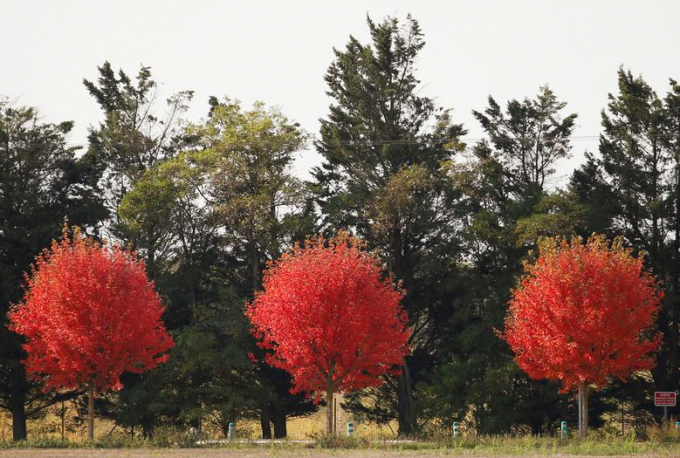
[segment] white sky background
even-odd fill
[[[464,122],[470,139],[480,138],[481,131],[470,110],[484,110],[488,94],[503,104],[509,99],[536,95],[539,87],[547,83],[568,104],[565,113],[578,112],[576,135],[574,142],[574,157],[560,166],[557,181],[563,181],[582,160],[584,150],[596,151],[601,111],[606,105],[608,92],[616,92],[616,71],[621,65],[644,77],[661,96],[666,93],[669,77],[680,80],[680,1],[502,1],[322,1],[212,1],[98,0],[66,1],[0,0],[0,93],[23,105],[38,106],[45,121],[75,120],[76,126],[69,140],[74,144],[86,144],[87,127],[100,121],[101,110],[82,84],[82,78],[97,79],[96,67],[108,59],[116,69],[122,68],[132,77],[142,64],[152,67],[153,78],[161,84],[161,98],[183,89],[196,91],[189,117],[195,121],[207,114],[209,95],[237,97],[248,107],[255,99],[276,106],[314,135],[318,132],[318,118],[326,116],[330,100],[325,93],[324,73],[333,59],[332,47],[344,48],[350,34],[367,43],[366,13],[378,22],[390,14],[403,19],[409,12],[420,22],[427,44],[420,56],[417,74],[421,81],[421,94],[433,97],[439,105],[453,109],[454,122]],[[301,177],[320,160],[313,151],[302,153],[294,168]]]

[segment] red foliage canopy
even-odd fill
[[[308,240],[304,247],[297,247],[268,268],[264,276],[263,292],[258,293],[246,312],[253,325],[256,336],[262,339],[260,346],[271,351],[266,358],[271,365],[288,371],[293,377],[293,393],[300,392],[314,393],[317,400],[322,392],[346,392],[380,384],[380,375],[399,372],[394,368],[403,363],[410,332],[406,329],[407,316],[399,304],[403,294],[390,279],[382,279],[381,267],[374,257],[362,250],[358,240],[342,236],[325,243],[324,239]]]
[[[146,274],[143,263],[133,254],[117,247],[103,247],[90,239],[85,239],[76,228],[73,240],[65,233],[61,242],[53,242],[51,250],[45,250],[37,259],[28,280],[24,301],[10,312],[10,328],[26,338],[25,349],[28,355],[25,364],[30,375],[45,382],[45,389],[79,389],[93,386],[98,390],[121,389],[120,378],[123,372],[143,373],[168,359],[167,351],[174,345],[172,339],[166,332],[161,319],[163,308],[160,300]]]
[[[662,295],[653,277],[644,271],[642,259],[633,257],[629,250],[624,249],[619,238],[610,246],[603,236],[594,236],[585,244],[579,239],[574,239],[571,243],[549,239],[542,241],[537,262],[525,265],[526,274],[511,301],[506,323],[505,339],[516,354],[516,362],[532,378],[557,380],[562,382],[563,391],[575,389],[582,383],[591,384],[601,387],[611,375],[623,380],[633,371],[650,369],[655,359],[649,354],[659,348],[661,335],[650,335]]]

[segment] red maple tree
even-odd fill
[[[589,386],[602,387],[612,376],[624,381],[633,371],[652,369],[654,361],[652,353],[659,348],[661,336],[651,332],[663,296],[653,277],[644,270],[642,258],[633,257],[630,250],[624,248],[620,237],[611,244],[602,236],[593,235],[585,244],[578,237],[569,242],[565,240],[546,239],[541,242],[537,262],[524,264],[526,274],[513,294],[506,320],[504,338],[516,355],[515,361],[532,379],[547,379],[561,382],[563,392],[579,390],[579,420],[581,436],[587,435],[587,400]]]
[[[328,404],[326,432],[333,433],[333,395],[337,392],[347,392],[381,384],[381,375],[398,374],[408,347],[409,332],[406,327],[407,317],[399,303],[404,293],[388,278],[384,278],[380,265],[376,259],[364,250],[358,240],[341,234],[328,242],[321,238],[307,241],[303,247],[298,246],[269,266],[264,275],[263,289],[248,307],[246,313],[253,325],[255,334],[261,341],[259,345],[269,351],[265,360],[272,365],[289,372],[293,379],[292,393],[307,392],[318,401],[324,392]]]
[[[61,242],[53,242],[51,248],[37,257],[30,274],[26,276],[27,285],[24,300],[10,311],[10,328],[25,337],[27,358],[24,362],[29,376],[42,381],[45,389],[87,389],[89,394],[89,438],[93,439],[94,397],[96,392],[121,389],[120,376],[125,372],[142,373],[167,360],[173,340],[167,333],[161,320],[163,309],[160,299],[146,274],[144,265],[135,255],[120,248],[103,246],[83,236],[76,227],[73,237],[69,237],[66,228]]]

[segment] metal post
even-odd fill
[[[354,426],[353,422],[349,422],[347,425],[347,434],[348,436],[352,436],[354,433]]]
[[[675,428],[676,432],[680,433],[680,421],[676,421],[675,424]]]
[[[459,437],[460,433],[459,428],[459,422],[453,422],[452,429],[453,437]]]
[[[663,420],[665,424],[668,420],[667,410],[667,406],[664,406],[664,413]]]
[[[567,439],[568,437],[568,428],[567,423],[566,421],[562,421],[561,424],[561,439]]]
[[[235,423],[231,422],[228,425],[228,440],[232,440],[234,438],[235,428]]]

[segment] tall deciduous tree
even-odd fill
[[[624,380],[633,372],[652,368],[654,359],[650,354],[659,348],[661,335],[654,335],[653,330],[662,295],[653,277],[644,270],[642,259],[633,257],[630,250],[623,248],[621,238],[610,245],[603,236],[592,236],[585,245],[578,237],[571,241],[548,239],[542,241],[537,262],[525,264],[526,275],[514,293],[507,316],[504,337],[516,355],[515,361],[533,379],[551,379],[561,382],[563,391],[579,390],[581,437],[587,436],[588,423],[587,408],[588,390],[593,386],[601,388],[612,376]]]
[[[98,70],[99,76],[96,82],[84,80],[84,84],[103,111],[104,119],[98,126],[89,128],[89,151],[104,171],[103,179],[101,184],[111,219],[107,228],[113,236],[133,245],[145,255],[147,267],[152,279],[155,275],[157,251],[163,250],[166,233],[162,224],[145,225],[145,233],[126,233],[118,218],[117,209],[134,182],[142,177],[145,172],[165,158],[173,157],[184,139],[183,116],[193,95],[191,91],[178,92],[167,99],[168,111],[162,115],[158,113],[158,102],[157,83],[153,80],[150,67],[141,67],[134,81],[122,69],[116,73],[109,62],[105,62]]]
[[[200,285],[208,280],[209,270],[224,242],[223,230],[225,223],[218,206],[204,199],[210,184],[209,170],[189,152],[184,152],[175,157],[163,161],[146,171],[125,196],[118,208],[118,216],[127,233],[142,235],[153,228],[162,228],[162,235],[163,244],[156,244],[157,282],[169,291],[178,281],[184,291],[186,299],[170,305],[165,317],[168,325],[173,328],[188,324],[192,307],[201,301]]]
[[[27,341],[23,346],[29,356],[25,361],[27,372],[44,383],[46,389],[81,389],[89,392],[89,423],[88,438],[92,441],[94,432],[94,397],[97,392],[121,389],[120,377],[125,372],[142,373],[167,360],[167,352],[173,345],[173,339],[167,334],[161,319],[163,308],[159,298],[147,276],[143,263],[132,254],[117,247],[102,247],[91,239],[84,238],[77,228],[71,239],[65,229],[62,242],[53,242],[51,249],[39,255],[29,277],[24,301],[13,309],[10,316],[11,329],[25,337]]]
[[[442,255],[448,251],[440,248],[451,243],[451,212],[444,208],[444,188],[441,184],[441,164],[462,148],[459,139],[465,132],[462,126],[452,122],[450,112],[436,107],[432,99],[419,95],[419,83],[415,70],[416,61],[425,43],[418,22],[409,16],[403,26],[394,17],[377,24],[368,18],[371,42],[364,45],[352,36],[344,50],[335,50],[335,59],[326,72],[327,92],[333,99],[327,118],[321,120],[320,138],[315,146],[324,159],[321,166],[313,170],[325,227],[332,231],[342,229],[354,231],[383,255],[393,276],[404,283],[407,294],[403,302],[413,323],[412,350],[419,356],[409,356],[400,375],[387,385],[392,391],[383,395],[396,400],[389,413],[392,418],[398,418],[400,434],[413,435],[419,428],[414,388],[433,364],[431,348],[435,340],[431,331],[437,328],[436,311],[444,302],[427,293],[434,287],[418,279],[440,280],[440,274],[452,270]],[[433,273],[427,269],[428,261],[439,256],[444,267]],[[412,198],[404,195],[404,189],[412,184],[420,189]],[[406,226],[402,224],[413,217],[415,211],[428,216],[422,220],[411,219]],[[400,203],[401,208],[392,207],[391,203]]]
[[[67,136],[73,126],[72,121],[55,124],[42,122],[36,108],[15,106],[0,98],[0,408],[10,411],[13,421],[13,436],[15,440],[26,439],[26,419],[64,397],[40,392],[34,382],[27,380],[21,360],[24,356],[20,338],[4,326],[9,305],[20,301],[22,294],[23,273],[28,270],[35,256],[54,238],[59,236],[64,221],[91,227],[107,216],[97,191],[97,183],[101,174],[90,154],[76,158],[76,148],[67,146]]]
[[[274,427],[274,437],[286,437],[286,417],[305,414],[317,409],[300,395],[291,396],[289,375],[262,362],[255,364],[238,356],[238,352],[256,351],[254,339],[247,332],[247,322],[241,308],[260,287],[260,271],[267,261],[278,256],[282,250],[311,233],[314,219],[305,186],[293,177],[290,169],[295,154],[304,143],[305,135],[296,123],[290,121],[278,110],[258,103],[251,109],[243,109],[239,102],[211,97],[209,117],[201,123],[190,125],[179,137],[185,140],[176,156],[162,159],[136,179],[117,208],[121,226],[135,239],[143,240],[146,233],[156,233],[156,283],[168,299],[169,306],[164,318],[168,326],[178,330],[178,346],[172,353],[179,355],[157,375],[172,384],[191,378],[196,386],[178,395],[170,391],[168,399],[175,399],[161,407],[135,402],[141,392],[153,392],[155,380],[143,381],[133,390],[126,389],[120,394],[125,403],[124,412],[127,424],[141,424],[146,435],[152,434],[153,426],[166,418],[181,418],[198,427],[206,416],[234,419],[254,416],[253,403],[257,401],[264,438],[270,438]],[[198,363],[185,355],[202,338],[206,340],[206,356]],[[219,351],[220,342],[231,342],[229,350]],[[243,378],[244,384],[233,383],[236,377]],[[243,400],[241,407],[234,406],[237,399]],[[256,375],[257,383],[246,382]],[[222,376],[228,370],[233,377]]]
[[[384,383],[380,376],[396,372],[406,354],[409,332],[406,328],[407,317],[400,305],[402,293],[389,278],[384,279],[379,262],[363,249],[357,240],[343,236],[326,242],[322,239],[312,240],[284,255],[265,272],[263,290],[248,307],[247,314],[253,324],[257,336],[262,339],[261,346],[272,351],[267,356],[267,362],[289,372],[293,378],[293,392],[306,392],[318,399],[325,395],[327,406],[326,433],[333,433],[333,395],[337,392],[347,392]]]
[[[261,103],[256,103],[252,110],[243,110],[239,102],[228,100],[221,102],[213,98],[210,116],[204,125],[197,127],[194,132],[206,150],[199,157],[209,169],[211,186],[209,191],[211,200],[220,210],[227,223],[227,227],[233,237],[248,250],[253,293],[260,288],[260,272],[268,256],[278,257],[282,243],[281,238],[286,235],[283,227],[285,218],[305,209],[304,186],[290,173],[295,154],[303,147],[306,136],[297,123],[290,121],[276,108],[267,108]]]
[[[216,210],[224,225],[226,242],[248,268],[250,285],[245,288],[248,300],[261,288],[261,272],[267,261],[278,258],[281,252],[314,231],[311,197],[304,184],[293,176],[291,168],[296,153],[304,146],[307,136],[297,123],[290,120],[277,108],[269,108],[258,102],[250,109],[243,109],[239,101],[211,99],[210,117],[204,123],[193,128],[192,133],[198,140],[199,149],[192,157],[205,169],[207,188],[202,194]],[[300,397],[293,399],[288,392],[286,373],[261,364],[260,373],[262,385],[267,392],[262,393],[261,423],[263,438],[271,438],[271,422],[274,423],[274,437],[284,437],[286,433],[286,416],[315,409],[308,403],[304,406]]]

